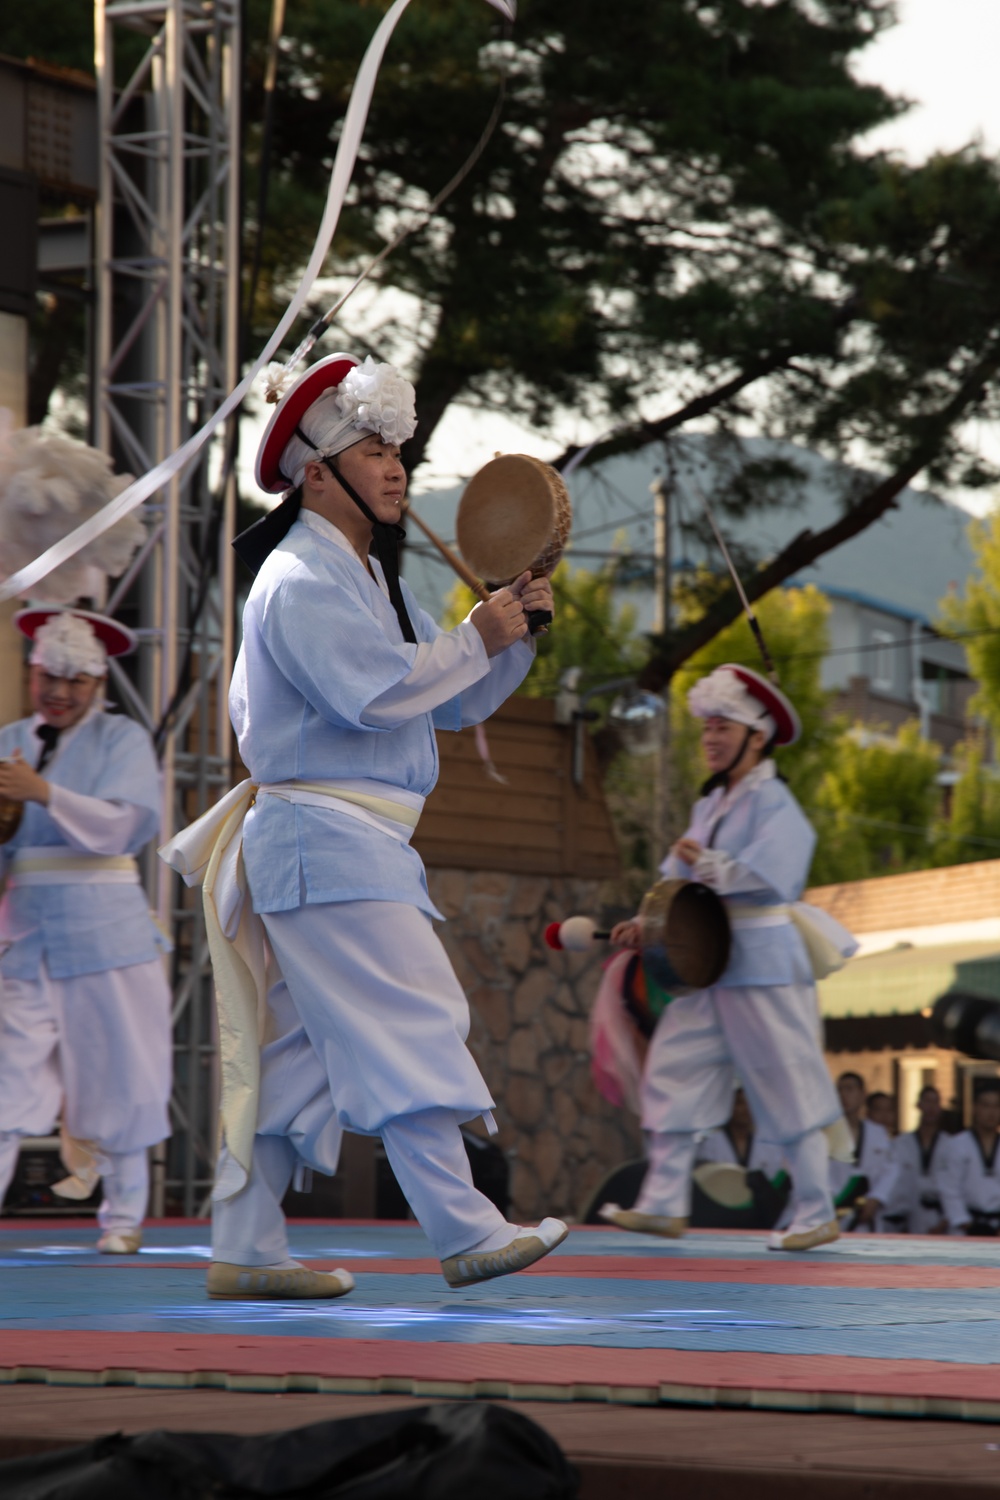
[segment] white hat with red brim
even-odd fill
[[[14,625],[34,644],[28,660],[55,676],[70,677],[80,674],[106,676],[108,658],[128,654],[136,648],[138,639],[135,633],[111,618],[94,612],[77,609],[45,607],[27,607],[14,614]]]
[[[784,693],[768,680],[753,670],[738,664],[722,664],[695,684],[688,693],[688,704],[693,716],[701,718],[719,717],[765,732],[769,743],[779,747],[791,745],[797,741],[801,732],[801,723],[794,707]]]
[[[259,446],[255,469],[257,484],[267,493],[280,494],[301,484],[307,461],[336,455],[373,432],[388,444],[398,446],[411,436],[416,426],[413,386],[392,365],[377,362],[369,356],[363,363],[350,354],[335,353],[317,362],[289,386],[284,366],[274,364],[265,373],[265,398],[277,403]]]

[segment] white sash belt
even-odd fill
[[[367,823],[401,843],[409,843],[425,799],[378,783],[288,782],[258,785],[247,779],[227,794],[214,807],[161,848],[158,853],[191,886],[202,884],[207,936],[214,973],[219,1021],[222,1130],[233,1168],[216,1187],[216,1196],[229,1197],[243,1186],[249,1172],[258,1111],[261,1037],[266,1016],[267,964],[263,924],[249,902],[242,852],[244,818],[260,794],[336,811]]]
[[[858,944],[850,933],[826,911],[804,902],[755,907],[735,900],[725,900],[732,931],[793,925],[804,942],[814,978],[821,979],[840,969],[857,950]]]
[[[8,877],[8,887],[74,884],[138,884],[140,880],[138,865],[131,855],[99,855],[80,852],[64,846],[41,846],[22,849],[15,854]]]

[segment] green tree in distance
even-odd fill
[[[932,852],[933,827],[940,801],[937,777],[940,764],[940,748],[921,738],[917,723],[905,724],[893,739],[872,736],[859,730],[839,736],[832,764],[825,770],[809,813],[817,829],[818,842],[811,875],[812,883],[823,884],[925,868],[934,862]]]
[[[968,659],[970,674],[979,686],[969,708],[985,717],[995,737],[1000,731],[1000,506],[984,521],[971,524],[970,533],[975,566],[962,591],[946,597],[940,604],[941,621],[945,628],[965,635],[963,643]]]
[[[982,737],[977,737],[959,748],[956,757],[960,775],[952,788],[948,816],[941,819],[935,831],[933,863],[944,866],[984,859],[1000,859],[1000,780],[986,762]]]
[[[747,590],[755,600],[882,515],[908,481],[923,471],[936,483],[991,477],[962,439],[968,416],[995,417],[1000,406],[1000,168],[973,148],[913,167],[866,149],[865,133],[900,111],[901,102],[853,77],[852,61],[893,18],[890,0],[720,0],[634,0],[610,13],[605,0],[526,0],[511,32],[481,0],[417,0],[390,48],[331,269],[350,272],[439,190],[461,162],[492,108],[501,66],[507,75],[503,120],[470,180],[382,268],[381,321],[367,332],[378,353],[400,357],[420,387],[421,424],[408,457],[415,468],[444,413],[456,402],[514,413],[540,426],[567,407],[614,431],[586,460],[669,437],[697,418],[731,435],[748,430],[802,441],[832,456],[860,452],[883,477],[846,474],[837,515],[821,532],[800,534],[771,559],[748,557]],[[317,225],[332,149],[359,57],[388,0],[290,0],[278,82],[270,207],[263,229],[263,274],[253,343],[264,337]],[[66,26],[53,25],[53,0],[4,11],[0,49],[78,63],[90,6],[63,5]],[[704,591],[699,610],[651,648],[643,680],[657,690],[739,612],[733,591],[718,581]],[[269,0],[248,0],[247,160],[251,233]],[[773,483],[749,464],[716,497],[722,509],[750,510],[773,497]],[[350,312],[332,339],[356,341]]]

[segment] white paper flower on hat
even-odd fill
[[[295,380],[294,376],[287,366],[279,361],[272,361],[267,365],[260,378],[260,384],[265,401],[270,404],[277,404],[291,387]]]
[[[375,362],[369,355],[363,363],[351,369],[337,388],[336,401],[342,417],[351,420],[358,429],[376,432],[385,443],[398,446],[412,436],[416,426],[414,387],[391,364]]]
[[[102,508],[132,482],[132,475],[115,475],[108,456],[91,447],[33,427],[7,432],[0,443],[0,578],[6,578],[28,564]],[[32,590],[34,599],[63,604],[92,591],[93,568],[112,578],[122,574],[147,533],[137,513],[127,515],[43,579]]]
[[[99,677],[107,674],[107,655],[104,647],[89,622],[77,615],[68,612],[53,616],[36,630],[29,659],[31,664],[40,666],[54,676],[71,678],[81,673]]]
[[[692,715],[699,718],[720,717],[743,725],[773,730],[774,726],[761,701],[750,693],[738,676],[727,667],[719,667],[693,685],[688,694],[688,705]]]

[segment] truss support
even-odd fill
[[[223,400],[238,380],[240,0],[94,0],[101,161],[97,245],[97,442],[127,471],[141,474],[177,448]],[[106,605],[137,624],[142,644],[134,671],[114,673],[118,694],[156,739],[163,767],[162,839],[206,809],[230,785],[232,756],[226,699],[233,654],[233,569],[230,545],[235,515],[235,481],[221,441],[149,503],[150,541]],[[211,976],[200,905],[153,856],[146,871],[151,904],[173,940],[175,1067],[171,1142],[154,1173],[153,1213],[175,1206],[189,1215],[203,1210],[210,1188],[215,1142],[217,1079]]]

